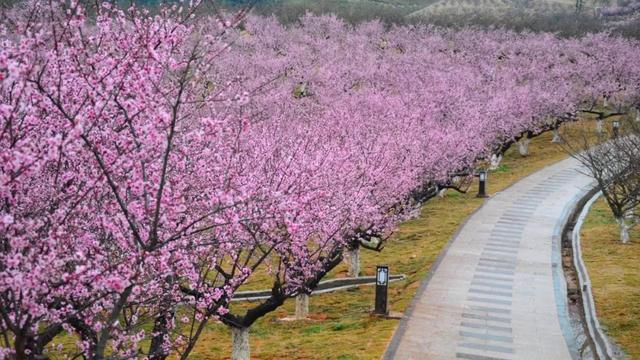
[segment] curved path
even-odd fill
[[[463,225],[430,275],[422,284],[405,317],[397,329],[384,357],[386,359],[467,359],[485,360],[498,359],[566,359],[577,358],[577,350],[567,311],[566,285],[561,264],[560,239],[562,228],[575,203],[589,191],[591,179],[578,172],[578,162],[574,159],[567,159],[532,174],[491,198]]]

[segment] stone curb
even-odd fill
[[[594,343],[598,358],[608,360],[618,358],[614,352],[610,342],[604,333],[597,318],[596,310],[591,288],[591,284],[587,269],[582,258],[580,232],[587,214],[597,199],[601,196],[601,192],[597,192],[584,206],[577,220],[572,233],[573,259],[578,276],[587,328]]]

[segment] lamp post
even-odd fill
[[[620,122],[618,120],[614,120],[612,124],[613,133],[613,137],[616,138],[618,137],[619,133],[620,126]]]
[[[375,308],[374,313],[380,315],[388,315],[388,311],[387,307],[388,303],[388,296],[389,268],[385,265],[378,265],[376,271],[376,280],[375,303]]]
[[[479,181],[479,190],[477,196],[479,198],[484,198],[488,197],[486,194],[486,190],[487,172],[485,169],[481,169],[478,173]]]

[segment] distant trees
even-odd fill
[[[640,11],[640,1],[634,0],[630,0],[632,1],[627,1],[620,3],[615,6],[604,7],[601,11],[601,15],[605,17],[609,17],[624,16],[630,15]]]

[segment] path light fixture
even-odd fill
[[[479,184],[479,190],[477,196],[479,198],[484,198],[488,197],[486,193],[486,187],[487,177],[488,175],[487,170],[483,169],[478,170]]]
[[[618,137],[620,128],[620,121],[616,120],[614,120],[612,124],[613,132],[613,137],[616,138]]]
[[[386,265],[379,265],[376,269],[376,282],[375,301],[375,305],[374,314],[381,315],[388,315],[388,294],[389,272],[389,267]]]

